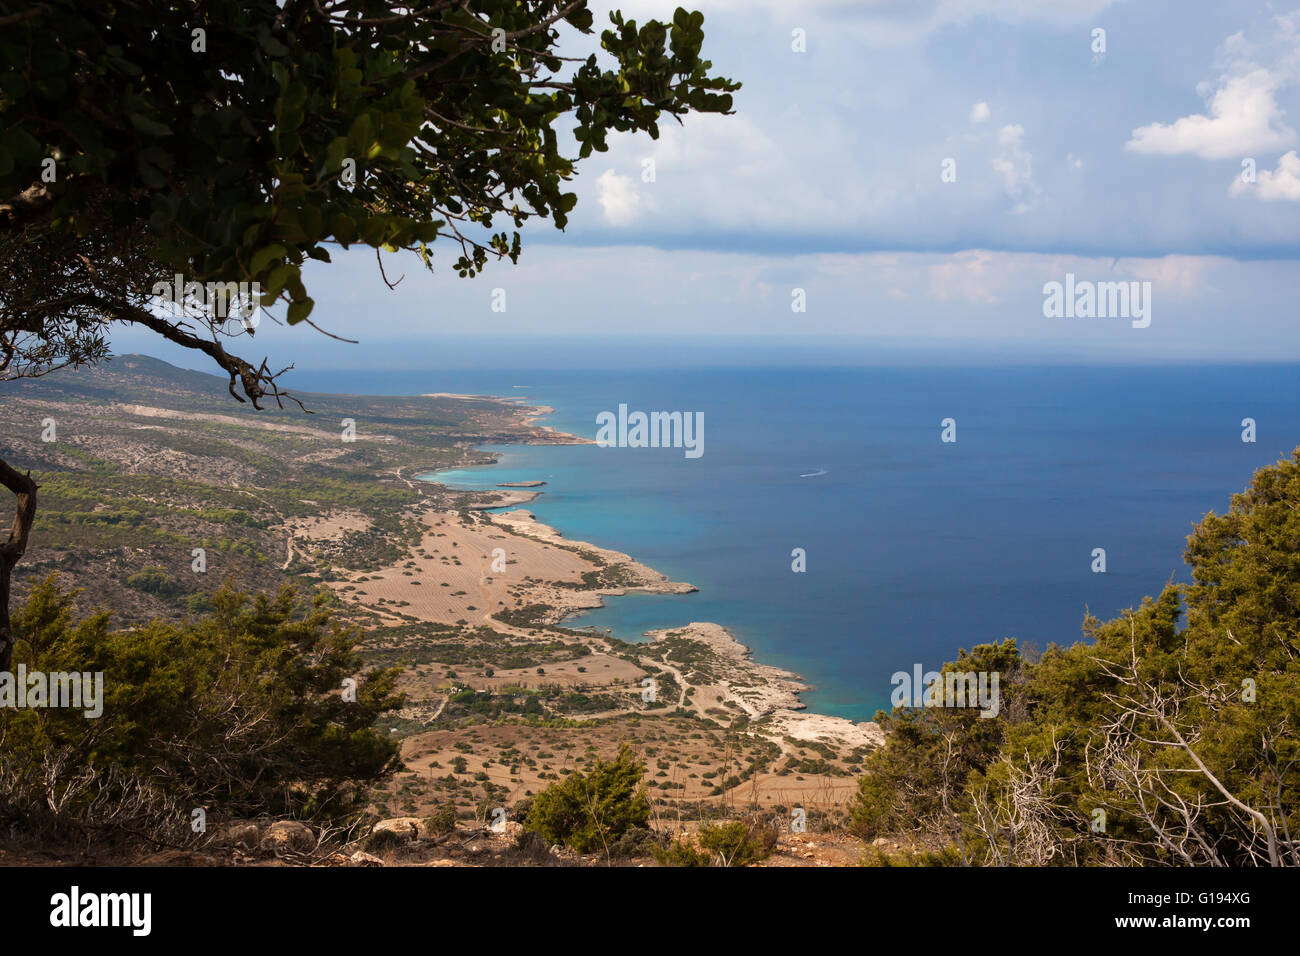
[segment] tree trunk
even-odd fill
[[[31,527],[35,518],[38,485],[30,478],[30,473],[22,474],[0,459],[0,483],[17,496],[17,505],[14,520],[7,540],[0,548],[0,671],[10,671],[14,644],[16,639],[11,627],[9,608],[11,577],[13,569],[25,552]]]

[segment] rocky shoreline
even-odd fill
[[[680,627],[646,632],[652,642],[680,640],[702,649],[707,659],[697,670],[711,673],[710,682],[679,675],[704,695],[719,698],[746,715],[755,731],[779,743],[787,739],[837,743],[847,747],[880,746],[885,738],[878,724],[808,712],[799,695],[811,687],[798,674],[753,660],[752,651],[723,626],[712,622],[692,622]],[[689,593],[699,589],[685,582],[674,582],[629,555],[586,542],[566,540],[560,531],[537,520],[534,514],[525,510],[497,511],[488,515],[489,521],[543,543],[593,552],[607,562],[631,569],[638,580],[626,587],[570,591],[556,595],[556,624],[572,615],[604,604],[603,598],[638,591],[650,593]],[[501,402],[524,410],[524,421],[531,426],[538,419],[554,411],[548,406],[521,406],[518,399],[497,398]],[[527,503],[541,496],[539,491],[513,491],[497,499],[496,509]],[[541,443],[569,444],[588,443],[586,439],[549,429]],[[533,489],[546,482],[511,482],[497,484],[498,488]]]

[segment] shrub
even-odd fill
[[[777,833],[774,827],[763,822],[737,820],[722,824],[701,826],[697,833],[697,839],[702,849],[711,855],[719,865],[731,867],[743,867],[759,861],[770,855],[777,843]]]
[[[162,597],[174,597],[184,592],[184,588],[178,583],[172,580],[163,569],[155,566],[148,566],[138,572],[127,577],[126,582],[127,586],[140,591]]]
[[[412,842],[409,834],[388,830],[382,830],[371,834],[364,841],[364,849],[371,853],[381,853],[405,847]]]
[[[660,866],[673,867],[703,867],[711,865],[712,861],[710,854],[699,851],[688,842],[680,839],[675,839],[667,847],[655,847],[652,852],[656,861]]]
[[[359,632],[335,626],[320,601],[300,602],[292,589],[253,597],[225,588],[211,595],[213,613],[198,620],[179,623],[157,621],[129,631],[113,631],[105,611],[74,621],[72,604],[77,592],[60,590],[53,575],[33,587],[26,605],[15,614],[15,665],[25,664],[29,672],[103,672],[102,716],[92,721],[70,708],[3,709],[0,720],[0,826],[14,825],[54,836],[96,829],[111,836],[176,834],[176,813],[203,806],[211,817],[297,816],[341,819],[353,815],[365,801],[365,785],[389,775],[399,764],[396,744],[373,728],[377,718],[401,705],[393,689],[397,670],[372,670],[358,683],[355,702],[344,701],[339,691],[343,678],[360,675]]]
[[[609,852],[611,857],[623,858],[649,855],[660,847],[655,832],[647,828],[633,827],[621,835],[610,845]]]
[[[937,851],[925,850],[902,850],[892,855],[875,846],[867,846],[859,862],[861,866],[888,868],[941,867],[951,867],[964,865],[959,848],[950,846]]]
[[[424,827],[430,835],[441,835],[453,832],[456,828],[457,817],[455,807],[450,804],[445,804],[424,820]]]
[[[613,761],[595,760],[589,772],[573,774],[563,781],[552,785],[535,797],[524,823],[525,829],[537,832],[550,844],[564,844],[582,853],[603,851],[609,854],[614,843],[631,829],[648,827],[650,805],[641,782],[646,768],[624,744]]]

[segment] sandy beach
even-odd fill
[[[743,726],[748,734],[767,741],[777,755],[795,762],[817,756],[803,747],[860,753],[883,743],[879,725],[807,712],[798,695],[808,687],[797,674],[761,663],[721,623],[695,622],[647,633],[635,650],[597,630],[572,628],[569,617],[630,592],[681,594],[696,590],[690,583],[672,580],[629,555],[589,542],[571,540],[524,507],[543,493],[540,483],[517,482],[490,490],[464,493],[461,508],[426,508],[419,513],[420,540],[404,557],[378,570],[349,574],[328,583],[340,598],[372,612],[380,624],[419,629],[421,625],[510,646],[556,646],[569,649],[543,667],[456,668],[454,679],[431,667],[413,666],[400,682],[410,701],[402,716],[418,725],[437,721],[458,689],[492,693],[567,687],[611,704],[582,716],[592,722],[631,717],[667,707],[725,726]],[[855,782],[849,775],[760,773],[743,783],[756,801],[777,803],[795,798],[840,804],[851,795]],[[403,750],[412,772],[431,772],[457,754],[451,748],[461,740],[452,730],[432,730],[409,737]],[[573,443],[585,440],[533,424],[551,409],[514,400],[471,397],[517,408],[539,441]],[[298,522],[287,531],[300,552],[337,532],[327,522]],[[701,798],[718,793],[713,782],[694,774],[675,782],[679,798]],[[516,796],[542,786],[545,781],[518,770]],[[396,638],[389,649],[398,656],[407,648]],[[339,514],[339,522],[355,527],[355,516]],[[484,773],[498,772],[485,762]]]
[[[493,618],[501,610],[539,603],[554,609],[549,623],[557,623],[575,611],[600,606],[602,596],[622,594],[632,590],[665,593],[685,593],[694,589],[688,584],[672,581],[624,554],[581,542],[568,542],[558,531],[537,521],[533,513],[520,509],[501,513],[485,511],[429,511],[423,517],[424,530],[421,542],[407,559],[376,572],[351,575],[330,585],[341,594],[363,599],[376,611],[400,608],[403,613],[420,621],[448,624],[463,622],[486,625],[498,630],[531,633]],[[584,588],[583,574],[601,569],[590,556],[619,567],[630,583],[620,587]],[[536,493],[517,492],[502,496],[505,500],[536,497]]]

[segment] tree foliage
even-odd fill
[[[163,841],[183,842],[192,808],[230,817],[272,814],[341,819],[357,808],[366,784],[386,776],[399,765],[396,745],[373,728],[377,718],[401,704],[394,688],[396,669],[362,671],[356,654],[357,632],[332,625],[325,601],[302,604],[290,589],[253,598],[225,587],[212,595],[212,613],[190,623],[156,622],[131,632],[113,631],[107,612],[75,619],[72,598],[51,576],[36,585],[13,621],[19,638],[14,661],[28,672],[103,673],[102,715],[88,719],[80,709],[50,707],[0,710],[0,820],[7,824],[75,831],[102,823],[106,806],[132,803],[130,819],[116,822]],[[355,701],[344,700],[343,678],[357,678]]]
[[[243,332],[208,314],[194,335],[187,320],[162,321],[148,307],[153,284],[181,274],[186,281],[257,282],[264,303],[283,302],[290,325],[307,319],[314,307],[302,274],[307,259],[330,261],[330,246],[417,251],[432,268],[434,240],[447,239],[459,253],[451,265],[462,277],[477,273],[491,256],[518,258],[521,226],[535,216],[564,227],[577,195],[564,190],[580,159],[606,149],[610,132],[658,134],[662,117],[730,110],[735,83],[714,75],[701,55],[703,16],[678,8],[670,23],[630,21],[615,12],[596,43],[593,15],[582,0],[431,0],[413,5],[371,0],[205,0],[199,4],[144,0],[97,3],[58,0],[33,4],[0,2],[0,255],[16,269],[0,289],[0,369],[38,371],[66,362],[92,361],[105,354],[104,323],[134,321],[213,357],[256,404],[274,374],[228,356],[212,334]],[[46,282],[24,285],[43,270]]]
[[[642,783],[646,768],[625,744],[612,761],[596,759],[587,773],[576,773],[544,790],[534,799],[524,822],[525,829],[537,832],[550,844],[566,845],[582,853],[609,852],[612,845],[630,831],[648,827],[650,805]]]
[[[1300,865],[1300,473],[1300,449],[1290,457],[1257,472],[1248,490],[1234,496],[1227,514],[1208,513],[1189,537],[1186,553],[1193,584],[1169,584],[1155,597],[1109,621],[1084,620],[1085,641],[1066,648],[1049,647],[1038,661],[1026,661],[1012,642],[975,648],[973,655],[1012,672],[1001,717],[985,721],[965,711],[898,709],[882,718],[889,744],[869,757],[850,814],[850,826],[864,838],[911,832],[919,846],[942,850],[945,858],[985,864]]]
[[[598,38],[586,0],[425,0],[413,4],[376,0],[105,0],[0,0],[0,344],[0,381],[98,362],[109,355],[113,323],[145,327],[171,343],[206,355],[229,376],[230,395],[260,408],[263,399],[296,401],[277,382],[285,370],[242,356],[257,328],[244,304],[232,312],[230,298],[244,291],[267,309],[282,303],[284,322],[314,324],[304,265],[331,261],[330,247],[416,252],[432,270],[436,239],[459,251],[451,266],[461,277],[477,274],[491,257],[518,260],[523,223],[537,217],[564,229],[577,195],[565,190],[580,160],[606,148],[610,132],[659,134],[661,118],[730,111],[736,83],[716,75],[701,54],[703,15],[677,8],[670,23],[629,21],[616,12]],[[11,572],[27,549],[39,482],[0,460],[0,483],[17,497],[16,519],[0,551],[0,669],[9,666],[14,637],[8,612]]]

